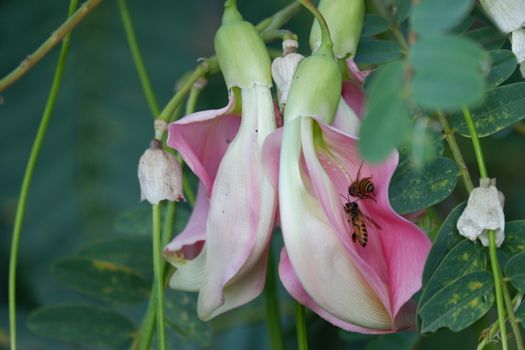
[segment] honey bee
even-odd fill
[[[360,199],[371,199],[376,201],[375,196],[375,186],[371,180],[372,176],[363,178],[360,178],[360,173],[363,163],[362,161],[357,174],[356,180],[348,187],[348,194],[353,197]]]
[[[357,203],[357,201],[348,201],[344,206],[345,211],[348,216],[348,221],[352,223],[352,226],[354,230],[352,237],[353,242],[358,242],[362,247],[366,247],[368,239],[368,233],[366,225],[368,224],[373,227],[377,229],[381,228],[375,221],[361,212]]]

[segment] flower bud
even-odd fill
[[[251,87],[255,83],[269,87],[272,85],[271,80],[270,58],[263,41],[256,29],[251,23],[244,21],[234,4],[233,6],[228,0],[225,4],[225,10],[222,21],[222,25],[216,33],[214,45],[218,60],[228,89],[236,86],[242,89]]]
[[[326,123],[331,124],[340,101],[342,85],[342,76],[338,65],[332,53],[332,57],[317,53],[302,60],[296,71],[287,97],[285,113],[285,122],[291,119],[302,116],[310,116],[322,118]]]
[[[150,148],[146,150],[139,160],[138,175],[141,192],[141,201],[145,199],[152,204],[157,204],[162,200],[179,201],[184,200],[182,184],[182,171],[179,163],[174,155],[163,150],[161,142],[155,138],[150,144]]]
[[[334,53],[337,58],[345,58],[354,56],[357,50],[358,44],[362,29],[365,9],[365,5],[363,0],[321,0],[319,4],[318,8],[327,22],[332,40]],[[310,36],[310,45],[313,51],[317,50],[321,44],[321,33],[318,21],[314,20]]]
[[[480,0],[481,5],[486,12],[499,28],[502,32],[507,33],[513,32],[521,27],[525,24],[525,2],[522,0]]]
[[[496,247],[500,247],[504,240],[504,233],[505,219],[503,209],[504,197],[502,193],[498,191],[495,185],[495,179],[481,178],[479,187],[475,188],[470,194],[467,205],[457,223],[457,229],[461,235],[473,241],[479,238],[483,246],[489,246],[488,234],[487,230],[494,230],[495,234]]]
[[[298,46],[297,40],[285,40],[283,43],[283,57],[277,57],[273,62],[271,68],[272,72],[272,76],[276,84],[279,103],[281,107],[285,104],[288,96],[288,92],[295,72],[300,62],[303,60],[304,56],[300,55],[295,52]]]

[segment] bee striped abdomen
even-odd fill
[[[369,198],[375,200],[375,187],[372,181],[371,182],[371,177],[366,177],[368,178],[358,179],[351,184],[348,189],[348,193],[352,196],[356,198],[363,199]]]

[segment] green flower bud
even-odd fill
[[[333,54],[322,54],[319,52],[302,60],[295,73],[288,95],[284,116],[285,122],[294,118],[304,116],[313,116],[321,118],[327,123],[331,123],[335,115],[341,95],[342,83],[342,75],[336,60]]]
[[[321,0],[318,7],[319,10],[327,22],[333,43],[333,50],[337,58],[346,58],[355,55],[362,29],[364,17],[365,7],[363,0]],[[314,20],[310,36],[310,45],[313,51],[317,50],[321,43],[321,33],[318,21]]]
[[[251,87],[255,83],[266,86],[271,87],[271,65],[270,58],[263,41],[256,29],[251,23],[244,21],[234,4],[233,5],[228,0],[225,4],[225,9],[221,26],[217,32],[215,38],[215,49],[218,59],[226,84],[229,89],[235,86],[242,88],[240,89]]]

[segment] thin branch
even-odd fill
[[[19,79],[25,74],[56,46],[70,32],[98,5],[103,1],[101,0],[88,0],[56,30],[52,34],[38,49],[24,59],[19,66],[0,80],[0,93]]]

